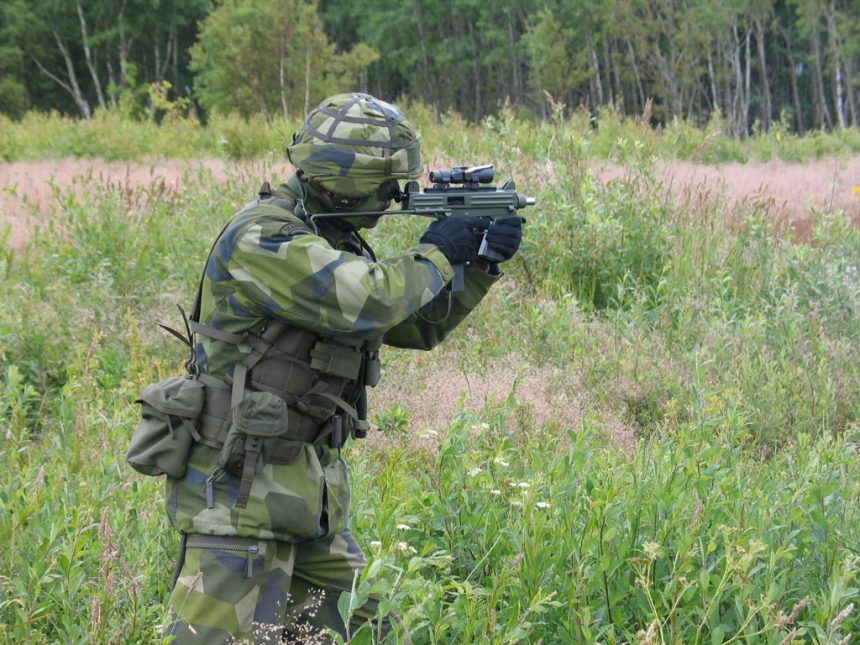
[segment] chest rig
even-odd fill
[[[188,322],[189,332],[250,350],[222,380],[199,372],[194,357],[189,363],[189,372],[205,385],[205,404],[197,424],[195,441],[222,451],[218,467],[207,481],[207,498],[211,501],[213,481],[225,471],[241,478],[236,507],[246,507],[255,473],[266,463],[287,464],[294,460],[306,444],[340,448],[349,437],[364,438],[368,430],[366,387],[378,385],[380,377],[379,349],[383,339],[365,340],[329,335],[295,326],[273,317],[260,331],[237,334],[217,329],[199,321],[203,282],[202,278]],[[260,190],[260,203],[273,205],[292,212],[296,202],[289,196],[272,190],[267,183]],[[281,231],[286,236],[311,232],[302,222],[291,222]],[[372,250],[358,237],[357,250],[372,257]],[[212,246],[217,246],[225,227]]]

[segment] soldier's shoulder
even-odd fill
[[[240,249],[257,253],[261,251],[277,252],[278,247],[298,236],[313,233],[305,222],[289,211],[259,200],[255,200],[245,205],[232,219],[223,232],[217,244],[219,258],[225,262],[229,262],[236,250]]]
[[[261,201],[249,204],[239,213],[234,222],[225,234],[225,251],[222,257],[231,257],[236,250],[248,253],[268,255],[280,255],[282,246],[301,236],[312,234],[312,229],[301,218],[286,210]]]
[[[263,200],[256,200],[245,206],[239,214],[236,221],[244,233],[252,229],[270,236],[275,235],[282,236],[286,234],[309,233],[311,229],[306,222],[282,205]]]

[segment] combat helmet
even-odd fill
[[[348,198],[361,198],[371,195],[385,182],[420,178],[422,171],[420,152],[420,137],[403,113],[396,106],[364,93],[350,93],[331,96],[319,104],[309,115],[287,148],[288,158],[297,168],[332,193]]]

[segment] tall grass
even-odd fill
[[[421,132],[427,152],[461,159],[484,158],[498,143],[480,133],[488,129],[515,140],[515,146],[530,158],[550,156],[565,134],[574,134],[587,148],[591,158],[624,160],[632,143],[645,155],[710,163],[764,161],[776,158],[799,162],[836,155],[860,153],[860,129],[854,127],[833,132],[813,131],[801,137],[790,132],[787,124],[777,121],[769,132],[758,131],[744,141],[728,136],[729,127],[717,114],[705,129],[677,119],[663,128],[651,128],[646,121],[605,110],[596,119],[585,111],[559,112],[554,120],[543,122],[504,106],[496,116],[487,117],[480,127],[471,127],[456,112],[438,116],[426,105],[404,102],[403,106]],[[162,122],[132,120],[118,111],[98,111],[91,120],[72,119],[55,113],[28,112],[18,122],[0,114],[0,159],[7,161],[69,156],[129,161],[143,157],[188,158],[203,156],[241,159],[283,153],[300,121],[277,119],[270,123],[261,117],[245,119],[235,116],[211,115],[204,126],[196,117],[169,113]]]
[[[459,125],[459,141],[425,135],[436,149],[458,157],[473,143],[527,188],[549,172],[553,180],[528,216],[526,243],[486,302],[441,349],[421,360],[440,367],[454,360],[466,374],[479,374],[500,357],[523,370],[553,366],[554,406],[581,401],[580,421],[569,425],[564,409],[540,419],[515,385],[477,409],[460,405],[451,426],[426,428],[412,422],[408,405],[372,410],[383,435],[347,448],[354,486],[353,528],[372,560],[364,577],[401,616],[414,643],[724,643],[848,643],[860,633],[857,603],[860,532],[860,234],[839,211],[820,213],[813,240],[783,239],[754,203],[737,206],[729,218],[719,197],[694,201],[669,198],[656,179],[649,140],[619,137],[613,153],[628,164],[624,177],[602,185],[586,169],[597,141],[581,136],[572,119],[535,129],[502,117],[478,129]],[[184,180],[185,192],[100,185],[91,178],[57,195],[58,209],[21,253],[0,252],[0,427],[0,640],[11,642],[158,642],[176,542],[161,510],[161,482],[135,475],[122,458],[137,412],[132,400],[148,382],[181,371],[183,348],[155,330],[155,321],[172,322],[174,302],[189,303],[209,243],[225,218],[256,189],[237,172],[213,190],[214,177],[204,172]],[[417,237],[421,223],[391,219],[371,233],[383,255],[406,249]],[[388,381],[407,380],[414,353],[389,349],[384,365]],[[615,423],[635,432],[632,444],[617,442]],[[374,641],[368,630],[355,636],[356,644]]]

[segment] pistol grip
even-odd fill
[[[482,240],[479,246],[477,257],[481,259],[493,263],[501,263],[506,258],[488,248],[488,235],[489,229],[484,231]]]

